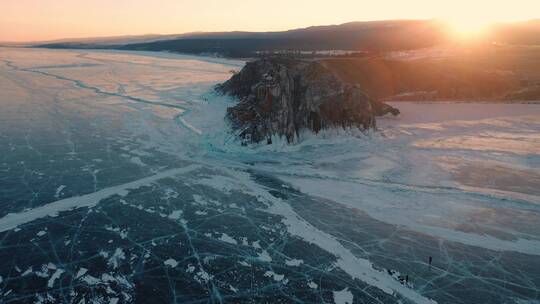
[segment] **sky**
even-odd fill
[[[339,24],[347,22],[392,19],[425,19],[438,18],[448,20],[455,25],[466,29],[480,26],[488,22],[500,21],[505,22],[540,18],[540,0],[450,0],[446,1],[434,0],[349,0],[0,0],[0,41],[12,41],[16,42],[73,38],[149,34],[173,34],[198,31],[228,31],[233,30],[256,31],[273,31],[318,25]]]

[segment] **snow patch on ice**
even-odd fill
[[[258,254],[258,258],[260,261],[267,262],[271,262],[272,260],[271,256],[270,256],[266,250],[263,250],[262,252]]]
[[[183,213],[183,211],[181,210],[176,210],[174,211],[169,215],[168,216],[169,219],[177,220],[180,219]]]
[[[75,276],[75,279],[79,278],[83,276],[87,273],[88,269],[84,268],[80,268]]]
[[[236,245],[238,244],[236,240],[225,233],[222,233],[221,237],[219,238],[221,241]]]
[[[56,190],[55,194],[55,198],[59,198],[60,195],[64,188],[65,190],[66,186],[67,185],[60,185]]]
[[[171,267],[171,268],[175,268],[178,264],[178,262],[174,259],[171,258],[164,261],[164,264]]]
[[[286,260],[285,263],[286,265],[291,266],[298,266],[302,264],[303,262],[303,260],[299,259],[293,259],[289,260]]]
[[[65,271],[61,269],[57,269],[50,278],[47,284],[48,289],[53,287],[56,280],[60,278],[60,277],[64,272]]]
[[[107,198],[114,195],[119,195],[123,196],[127,194],[128,190],[135,189],[151,184],[159,180],[181,174],[185,174],[201,167],[198,165],[189,165],[188,167],[167,170],[145,178],[128,183],[104,189],[90,194],[68,198],[18,213],[10,213],[0,219],[0,232],[6,231],[14,228],[20,225],[45,217],[56,217],[60,212],[85,207],[93,207],[103,199]]]
[[[275,280],[274,281],[278,282],[282,281],[285,277],[286,276],[279,274],[274,273],[276,272],[270,271],[266,271],[264,275],[266,277],[271,277]]]
[[[346,288],[340,291],[334,291],[333,294],[334,298],[334,302],[337,304],[353,304],[353,294],[347,289],[349,288]]]
[[[432,304],[436,302],[421,295],[413,290],[406,287],[394,280],[384,272],[375,269],[369,260],[357,257],[347,249],[335,238],[325,232],[319,230],[307,222],[295,213],[291,206],[282,200],[271,195],[266,188],[254,182],[249,173],[239,172],[235,172],[234,183],[232,180],[226,183],[234,185],[248,193],[250,193],[268,205],[268,209],[261,209],[270,213],[278,215],[282,217],[282,221],[290,234],[301,238],[307,242],[317,245],[324,250],[333,254],[337,257],[336,265],[351,276],[378,288],[388,294],[392,295],[398,293],[414,302],[422,304]],[[259,254],[259,259],[267,262],[272,261],[266,250]]]
[[[114,268],[112,269],[117,269],[120,263],[124,258],[125,260],[125,255],[124,251],[120,248],[117,248],[114,253],[108,261],[108,265],[112,266]]]
[[[45,235],[46,233],[46,231],[42,230],[43,231],[39,231],[36,235],[36,236],[40,237]]]

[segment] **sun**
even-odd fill
[[[480,36],[495,22],[492,20],[475,17],[468,18],[465,16],[460,17],[446,18],[445,20],[453,34],[460,38],[472,38]]]

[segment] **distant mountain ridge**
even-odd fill
[[[315,26],[292,30],[272,32],[245,32],[241,31],[223,32],[204,32],[173,35],[152,35],[64,40],[32,45],[37,47],[54,48],[97,48],[154,51],[166,51],[197,54],[212,53],[232,57],[249,57],[260,52],[334,50],[380,52],[417,49],[434,46],[451,40],[450,30],[447,24],[439,20],[389,20],[386,21],[352,22],[339,25]],[[540,45],[540,19],[531,21],[494,25],[484,37],[491,42],[506,44]]]
[[[395,20],[391,21],[355,22],[336,25],[311,27],[278,32],[225,32],[195,33],[179,35],[172,39],[156,37],[155,41],[149,41],[130,43],[108,41],[107,43],[90,43],[83,41],[66,41],[41,44],[35,46],[51,48],[109,48],[129,50],[166,51],[189,53],[216,53],[227,56],[236,57],[249,56],[257,52],[273,52],[283,50],[302,50],[306,51],[325,50],[371,51],[411,49],[430,46],[439,41],[443,27],[439,21],[429,20]]]

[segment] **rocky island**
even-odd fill
[[[257,143],[263,141],[271,142],[271,137],[275,135],[286,138],[289,143],[295,141],[302,130],[307,129],[316,133],[323,129],[334,128],[358,128],[362,130],[376,128],[376,116],[380,116],[390,113],[397,116],[400,111],[384,103],[373,100],[366,95],[359,86],[343,83],[328,69],[317,60],[304,60],[280,57],[265,57],[246,64],[242,70],[234,75],[226,82],[216,87],[218,92],[230,95],[239,99],[239,103],[227,109],[227,118],[244,142]]]

